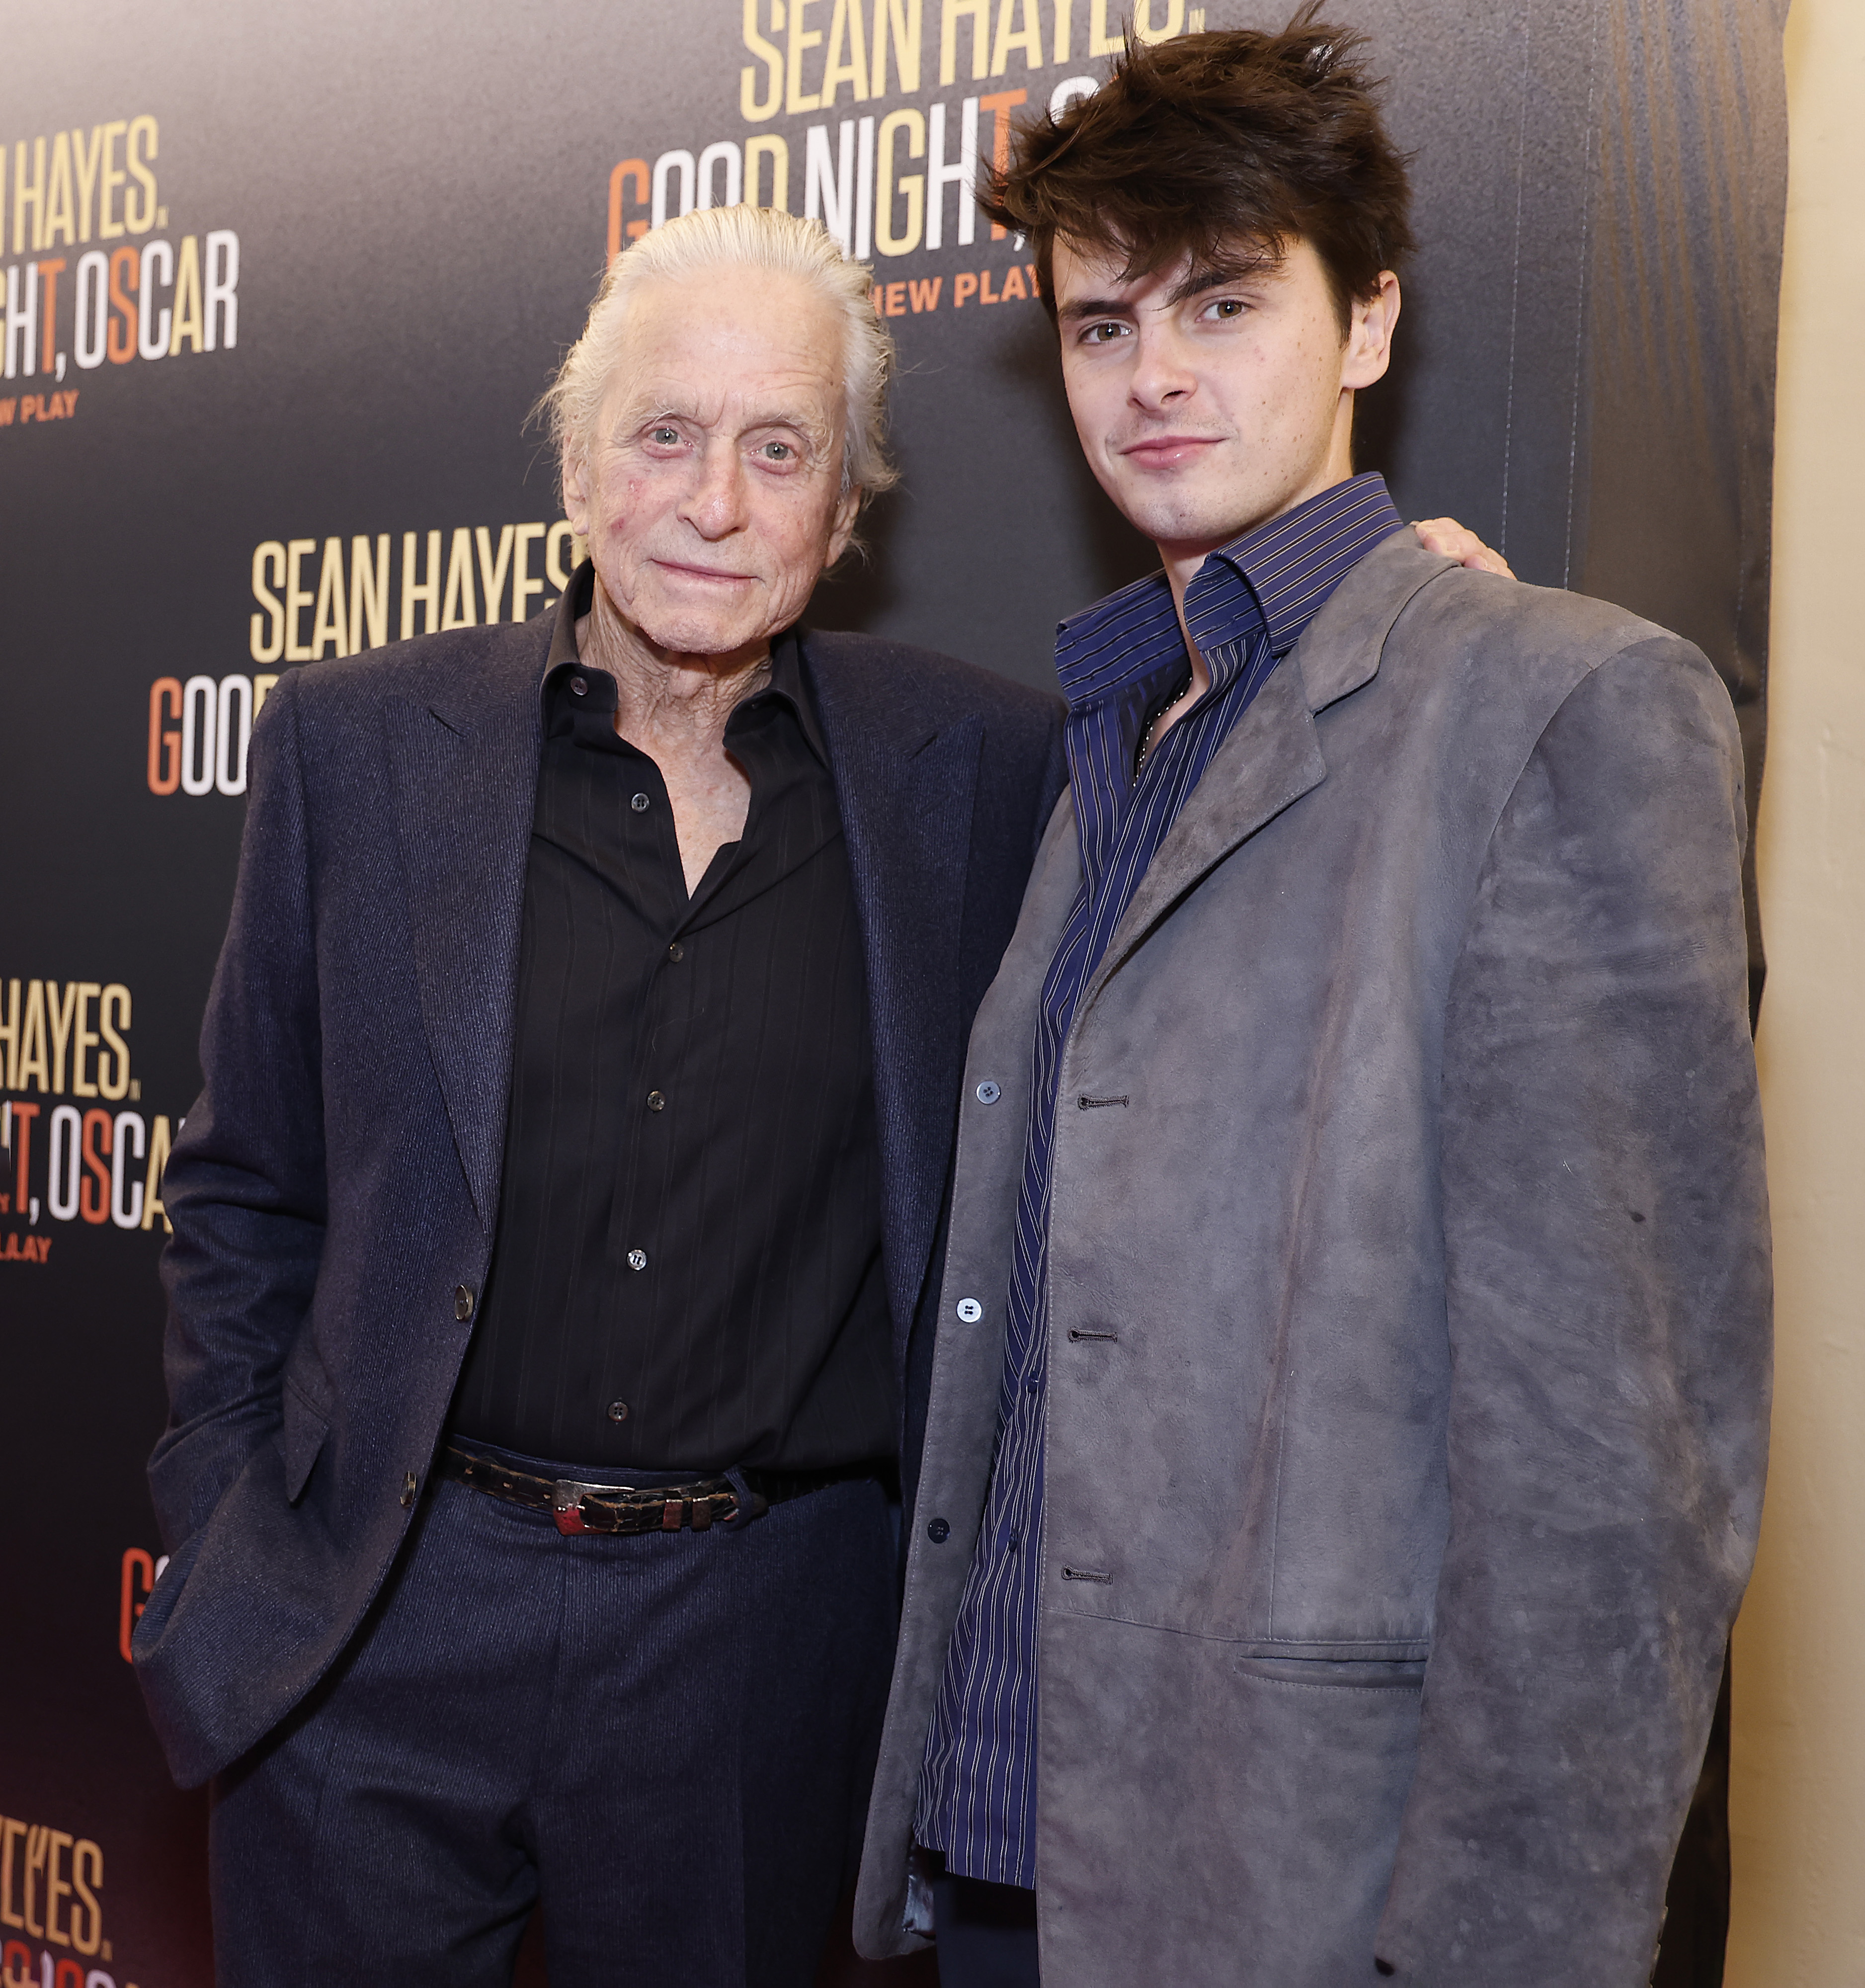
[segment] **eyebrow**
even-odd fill
[[[1218,287],[1272,273],[1281,266],[1282,258],[1266,252],[1209,265],[1191,271],[1172,291],[1170,301],[1176,304]]]
[[[762,428],[785,428],[803,437],[816,448],[826,448],[833,432],[833,424],[821,424],[797,411],[773,408],[758,412],[743,424],[741,432],[748,433]],[[691,411],[665,402],[644,401],[620,411],[611,431],[617,437],[637,433],[643,428],[663,421],[698,420]]]
[[[1281,257],[1265,254],[1204,265],[1190,271],[1169,294],[1168,303],[1176,304],[1225,285],[1272,273],[1281,266]],[[1058,314],[1060,320],[1073,323],[1093,318],[1132,316],[1134,307],[1130,301],[1114,298],[1084,298],[1063,305]]]

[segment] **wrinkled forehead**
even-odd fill
[[[844,331],[835,306],[798,279],[756,269],[729,268],[642,282],[628,299],[604,401],[607,407],[657,404],[709,421],[785,418],[831,429],[840,424],[845,386]]]

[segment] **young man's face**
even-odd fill
[[[1279,264],[1228,278],[1185,264],[1123,282],[1121,256],[1056,242],[1052,260],[1064,380],[1081,444],[1100,482],[1127,519],[1157,543],[1167,561],[1196,558],[1350,476],[1352,394],[1384,374],[1399,303],[1397,278],[1386,272],[1374,299],[1354,304],[1344,340],[1324,265],[1310,244],[1297,240]]]

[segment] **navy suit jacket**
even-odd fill
[[[248,815],[232,915],[202,1028],[203,1090],[166,1168],[168,1426],[150,1459],[150,1483],[171,1560],[137,1628],[136,1668],[173,1772],[184,1786],[208,1778],[261,1740],[319,1679],[354,1631],[394,1562],[435,1453],[488,1267],[498,1204],[522,900],[540,748],[540,689],[553,623],[548,615],[522,625],[444,633],[282,677],[252,733]],[[946,658],[862,636],[805,632],[801,651],[840,800],[865,948],[883,1181],[884,1256],[904,1399],[917,1317],[937,1296],[933,1266],[969,1025],[1010,936],[1039,837],[1063,783],[1059,702]]]

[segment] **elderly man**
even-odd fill
[[[170,1422],[150,1468],[171,1564],[139,1627],[138,1674],[177,1777],[214,1782],[211,1867],[221,1983],[505,1982],[529,1912],[541,1898],[552,1988],[809,1983],[843,1886],[870,1773],[894,1631],[896,1556],[888,1506],[907,1339],[931,1263],[967,1027],[1005,945],[1062,769],[1053,701],[938,655],[795,624],[887,470],[880,434],[889,353],[866,279],[816,224],[741,208],[670,225],[617,262],[552,394],[568,514],[590,547],[552,619],[437,635],[283,678],[257,728],[242,871],[202,1036],[206,1084],[167,1171]]]

